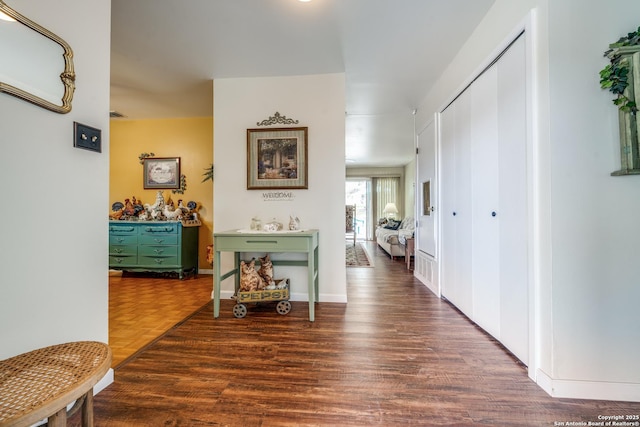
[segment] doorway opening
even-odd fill
[[[345,192],[346,195],[345,204],[356,206],[355,224],[356,234],[356,238],[360,240],[368,240],[372,238],[369,234],[369,212],[371,188],[371,179],[347,179],[346,183]]]

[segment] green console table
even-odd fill
[[[312,229],[294,232],[276,232],[272,233],[260,232],[247,232],[239,230],[232,230],[214,234],[214,318],[219,317],[220,307],[221,281],[235,275],[235,286],[236,294],[239,288],[241,253],[253,252],[266,253],[307,253],[307,260],[273,260],[274,265],[299,266],[307,267],[308,277],[309,321],[314,322],[315,304],[319,300],[318,255],[318,230]],[[234,268],[222,275],[221,268],[221,252],[234,252]]]
[[[185,274],[196,274],[198,266],[198,224],[184,224],[179,221],[109,221],[109,269],[129,271],[176,272],[181,280]]]

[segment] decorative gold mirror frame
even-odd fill
[[[0,81],[0,91],[17,97],[54,112],[64,114],[71,111],[71,103],[75,87],[75,75],[73,63],[73,53],[71,47],[61,38],[12,9],[2,0],[0,0],[0,12],[14,19],[20,23],[40,34],[62,47],[63,51],[64,69],[60,75],[60,78],[64,87],[64,93],[61,99],[61,105],[56,104],[10,84]]]

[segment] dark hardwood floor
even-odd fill
[[[597,422],[599,415],[640,415],[640,403],[556,399],[550,397],[526,376],[526,370],[497,342],[478,328],[449,304],[437,298],[412,276],[401,259],[391,260],[372,243],[367,243],[375,268],[347,268],[348,304],[319,303],[316,308],[316,322],[309,323],[306,302],[293,301],[291,313],[280,316],[270,303],[250,308],[245,319],[236,319],[232,313],[233,300],[222,300],[220,318],[213,320],[211,302],[115,369],[115,382],[95,397],[95,426],[373,426],[435,425],[552,426],[570,422]],[[79,418],[74,417],[69,424],[79,426]]]

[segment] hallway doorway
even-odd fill
[[[346,197],[345,202],[346,205],[356,205],[356,238],[359,240],[369,240],[373,238],[368,232],[370,220],[369,221],[370,216],[369,212],[371,188],[371,179],[347,179],[346,182],[345,193]]]

